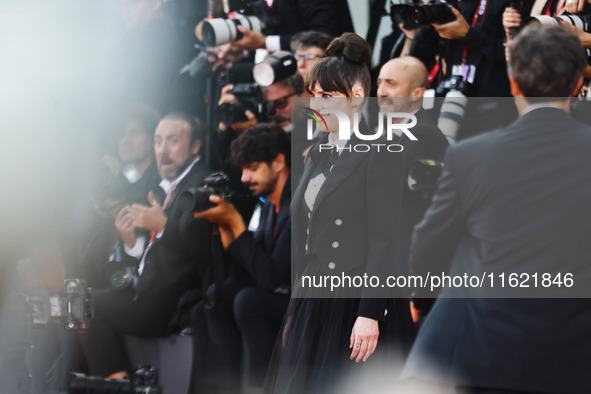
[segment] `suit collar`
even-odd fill
[[[328,196],[342,183],[346,181],[355,168],[362,162],[369,152],[351,152],[344,150],[339,157],[326,180],[323,184],[318,194],[314,203],[314,211],[318,208],[323,201]],[[326,135],[316,144],[311,149],[309,158],[312,162],[311,165],[307,165],[303,175],[301,185],[296,192],[298,202],[303,195],[308,184],[313,170],[320,160],[321,154],[319,150],[320,144],[327,143],[328,139],[328,135]],[[364,142],[358,138],[354,133],[346,146],[350,146]],[[359,125],[360,132],[364,132],[370,129],[362,118],[362,120]],[[293,199],[296,200],[296,195]]]

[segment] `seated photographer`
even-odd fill
[[[157,171],[153,145],[154,133],[160,117],[157,111],[148,105],[136,103],[125,109],[120,119],[115,122],[114,131],[111,138],[116,140],[119,161],[107,155],[103,158],[104,170],[99,178],[94,195],[95,212],[87,238],[82,241],[81,273],[75,275],[82,275],[94,289],[109,286],[105,271],[112,261],[120,261],[120,248],[118,248],[117,232],[114,226],[115,219],[119,211],[123,206],[135,203],[148,204],[148,193],[152,187],[157,186],[161,179]]]
[[[94,293],[95,318],[88,332],[79,336],[92,374],[105,376],[128,368],[125,352],[121,346],[119,334],[143,337],[164,337],[170,334],[169,324],[176,310],[179,299],[188,290],[202,287],[202,277],[210,263],[211,247],[211,226],[207,221],[194,219],[190,213],[181,209],[179,196],[188,188],[198,186],[210,172],[199,157],[204,126],[196,118],[180,113],[174,113],[165,116],[158,124],[154,138],[154,147],[158,171],[162,179],[160,186],[165,192],[164,201],[157,201],[151,192],[149,197],[151,206],[136,204],[122,208],[117,217],[115,224],[123,243],[123,258],[135,269],[123,277],[129,279],[118,288]],[[141,230],[148,236],[139,235]]]
[[[206,219],[218,225],[226,256],[236,267],[230,278],[226,280],[219,303],[212,308],[203,310],[203,315],[194,317],[194,349],[208,349],[207,354],[195,353],[193,383],[194,392],[239,392],[241,375],[246,377],[248,386],[261,388],[278,331],[289,300],[290,288],[290,250],[291,234],[289,212],[290,199],[290,139],[278,125],[260,124],[244,132],[232,143],[230,160],[234,166],[242,169],[242,182],[249,187],[252,194],[264,200],[258,229],[254,232],[247,230],[247,225],[231,201],[225,201],[223,197],[214,195],[209,198],[218,206],[194,214],[195,218]],[[241,374],[240,363],[245,359],[245,371]]]
[[[298,71],[304,80],[305,80],[313,65],[326,56],[326,49],[331,41],[332,37],[322,32],[316,31],[304,31],[293,36],[291,42],[291,50],[297,61],[297,67]]]

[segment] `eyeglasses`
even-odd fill
[[[298,94],[298,92],[294,92],[290,94],[276,100],[270,101],[270,103],[273,103],[274,108],[280,110],[286,108],[289,102],[289,98],[293,96]]]
[[[311,53],[306,53],[301,55],[299,54],[295,54],[294,57],[297,60],[295,61],[300,61],[298,60],[303,59],[305,64],[306,63],[309,61],[312,61],[317,58],[323,58],[324,56]]]

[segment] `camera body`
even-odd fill
[[[230,200],[232,197],[232,192],[229,177],[225,174],[221,172],[217,172],[210,175],[205,179],[200,187],[191,188],[183,192],[179,197],[179,202],[181,209],[185,212],[199,212],[204,211],[215,206],[209,199],[212,195],[224,196],[225,200]]]
[[[94,310],[92,300],[92,289],[86,285],[86,281],[79,279],[65,279],[63,288],[59,295],[54,296],[50,296],[47,291],[38,290],[26,297],[29,319],[35,324],[39,324],[44,325],[51,321],[63,325],[66,330],[73,331],[83,331],[87,329],[90,321],[94,316]]]
[[[251,111],[260,122],[267,120],[266,116],[268,112],[268,105],[263,99],[263,92],[259,85],[255,83],[239,83],[229,92],[235,96],[237,101],[233,103],[224,103],[219,108],[223,116],[225,123],[229,125],[236,122],[243,122],[247,120],[245,113],[246,110]]]
[[[391,0],[391,9],[390,14],[393,24],[397,26],[401,22],[404,28],[410,30],[416,29],[422,25],[427,25],[435,23],[442,24],[450,22],[457,19],[450,8],[458,6],[456,0]]]
[[[440,82],[436,89],[436,96],[440,97],[444,97],[451,91],[456,91],[463,92],[466,86],[464,80],[463,75],[455,74],[447,79]]]
[[[257,64],[247,63],[231,63],[222,77],[227,83],[236,85],[229,93],[236,97],[236,102],[222,104],[219,108],[227,125],[237,122],[246,121],[245,111],[249,110],[254,114],[258,122],[268,121],[267,115],[275,115],[275,103],[271,101],[265,101],[261,86],[266,87],[281,80],[291,77],[297,72],[297,63],[294,56],[290,53],[285,51],[280,51],[269,56],[263,61]]]

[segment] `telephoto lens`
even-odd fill
[[[243,35],[237,28],[238,25],[242,25],[252,31],[261,33],[263,28],[261,20],[255,16],[246,16],[235,13],[232,19],[214,18],[203,23],[202,32],[203,40],[206,46],[211,47],[217,46],[241,39]]]
[[[297,70],[297,63],[294,56],[290,52],[284,51],[278,51],[268,57],[262,62],[255,65],[253,69],[253,75],[256,82],[261,86],[266,87],[271,85],[276,82],[292,76]]]

